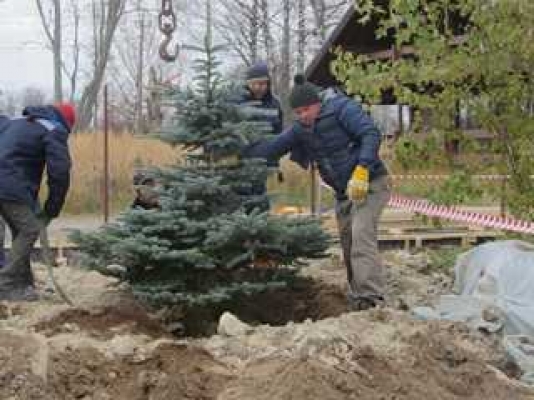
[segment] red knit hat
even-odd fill
[[[69,127],[69,129],[72,129],[76,121],[76,111],[74,105],[70,103],[58,103],[54,105],[56,109],[67,123]]]

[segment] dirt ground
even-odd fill
[[[176,328],[164,323],[161,315],[153,315],[132,298],[127,288],[94,272],[72,267],[55,268],[58,281],[76,304],[70,308],[52,294],[37,303],[0,303],[0,399],[19,400],[47,399],[120,400],[207,399],[227,400],[242,399],[266,400],[351,399],[371,400],[476,399],[534,399],[534,393],[508,377],[497,368],[506,366],[498,337],[472,332],[459,323],[416,321],[408,311],[411,306],[430,303],[436,296],[449,290],[453,281],[450,272],[434,271],[427,255],[394,251],[384,254],[388,272],[388,301],[385,308],[357,313],[348,312],[345,302],[345,279],[343,267],[338,254],[309,266],[300,287],[275,297],[268,293],[247,311],[233,310],[244,322],[227,313],[213,329],[221,333],[204,338],[176,337]],[[47,278],[43,268],[36,268],[38,281],[43,289]]]

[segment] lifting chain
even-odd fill
[[[172,0],[162,0],[162,5],[158,17],[158,21],[159,29],[164,36],[159,48],[159,54],[161,59],[168,62],[173,62],[177,59],[179,52],[179,46],[177,43],[175,46],[174,54],[170,54],[168,50],[174,32],[175,32],[177,25],[176,15],[173,10]]]

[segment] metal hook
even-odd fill
[[[167,62],[175,62],[179,54],[180,48],[179,44],[175,44],[174,54],[169,54],[168,50],[168,46],[169,46],[172,39],[172,36],[168,35],[170,36],[165,36],[165,37],[162,41],[159,48],[159,55],[161,59]]]
[[[172,39],[172,35],[176,29],[177,21],[172,5],[172,0],[162,0],[161,10],[158,16],[158,23],[160,31],[163,33],[164,37],[159,48],[159,55],[161,59],[167,62],[173,62],[177,59],[180,49],[177,43],[175,47],[174,54],[169,54],[168,47]]]

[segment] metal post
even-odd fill
[[[311,205],[310,210],[312,215],[316,215],[317,211],[316,187],[316,180],[317,182],[316,173],[316,169],[315,164],[312,163],[310,171],[311,183]]]
[[[136,108],[136,120],[135,133],[139,135],[139,134],[143,133],[143,78],[144,56],[144,49],[145,31],[144,16],[145,15],[141,14],[140,25],[140,41],[139,46],[137,79]]]
[[[103,159],[104,157],[103,164],[103,203],[104,223],[108,223],[109,219],[109,162],[109,126],[108,111],[109,113],[108,104],[108,87],[107,83],[104,87],[104,131],[103,152],[104,150]]]
[[[500,194],[500,215],[502,218],[506,217],[507,201],[507,182],[508,178],[504,175],[501,181]]]
[[[320,180],[316,179],[316,191],[317,195],[316,208],[316,214],[319,216],[323,215],[322,214],[322,196],[323,188],[321,184]]]

